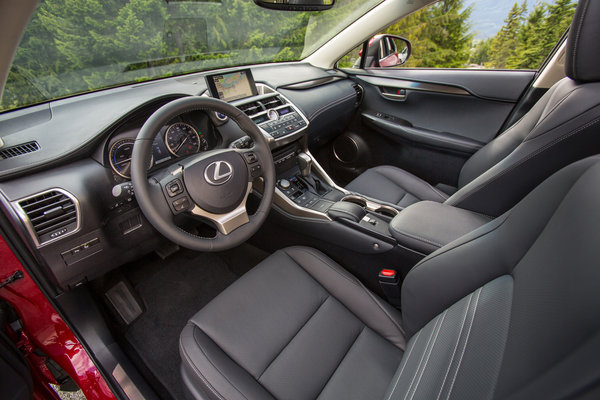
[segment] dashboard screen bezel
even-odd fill
[[[258,90],[251,71],[250,69],[238,69],[238,70],[221,73],[206,75],[205,77],[210,95],[212,97],[220,99],[224,101],[234,101],[239,100],[258,95]],[[215,77],[231,74],[238,73],[243,71],[246,75],[251,91],[249,95],[242,98],[235,99],[231,100],[226,98],[223,98],[219,96],[215,81]]]

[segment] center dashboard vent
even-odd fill
[[[34,141],[30,142],[13,146],[0,150],[0,159],[7,159],[11,158],[30,153],[36,151],[40,148],[38,143]]]
[[[62,190],[55,189],[40,193],[17,202],[18,206],[22,212],[21,216],[26,224],[31,228],[31,234],[34,235],[38,245],[40,245],[66,235],[76,232],[79,227],[77,202],[73,196]]]
[[[237,106],[242,112],[251,117],[256,115],[264,111],[282,106],[286,104],[284,99],[277,95],[271,95],[271,96],[247,103],[243,104]]]

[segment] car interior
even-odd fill
[[[79,338],[118,398],[144,399],[592,399],[600,397],[600,282],[598,234],[600,223],[600,71],[598,67],[600,2],[579,0],[571,27],[539,70],[402,69],[382,67],[387,54],[368,52],[367,40],[401,15],[407,15],[430,2],[385,1],[361,17],[362,27],[345,30],[302,61],[239,66],[194,73],[108,89],[0,113],[0,226],[3,236],[24,261],[30,274]],[[335,63],[353,47],[364,42],[362,51],[381,65],[338,68]],[[403,63],[410,54],[410,42],[400,55],[396,38],[384,36],[380,42]],[[395,16],[380,17],[395,8]]]

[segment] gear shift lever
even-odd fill
[[[298,154],[297,159],[300,171],[302,176],[306,179],[312,179],[311,173],[312,163],[312,158],[307,154],[303,152]]]

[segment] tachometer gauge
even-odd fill
[[[167,131],[165,133],[165,143],[169,151],[175,156],[180,157],[197,153],[208,149],[208,144],[203,134],[198,132],[189,124],[181,122],[177,122],[168,127]]]
[[[110,165],[115,173],[124,178],[130,179],[131,160],[134,143],[133,139],[125,138],[127,139],[121,139],[117,141],[110,147],[109,154]],[[153,157],[151,157],[150,163],[148,169],[152,168],[153,162]]]

